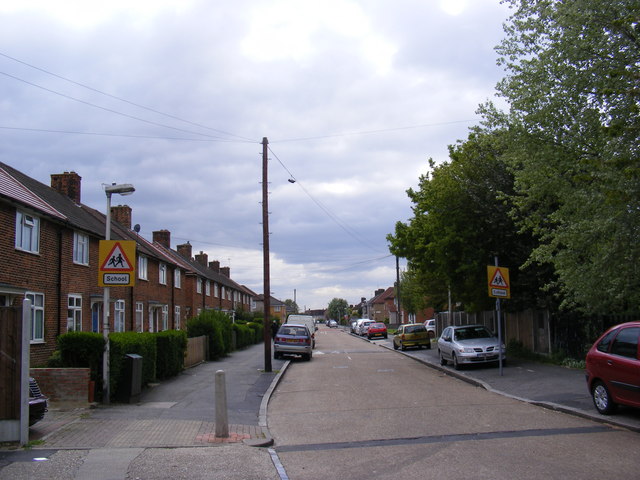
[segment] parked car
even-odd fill
[[[429,319],[424,322],[424,325],[429,335],[429,338],[433,339],[436,335],[436,320],[434,319]]]
[[[467,325],[465,326],[450,326],[444,329],[442,334],[438,340],[438,353],[441,365],[445,365],[450,361],[455,369],[459,369],[462,364],[475,364],[493,362],[498,362],[500,353],[500,344],[498,338],[483,325]],[[506,348],[504,344],[502,346],[502,360],[506,363]]]
[[[307,326],[311,334],[312,342],[312,348],[316,347],[315,333],[318,329],[315,321],[313,316],[309,315],[296,314],[292,314],[287,317],[286,323],[297,324],[302,324]]]
[[[404,350],[409,347],[415,347],[422,348],[423,346],[430,350],[431,346],[431,341],[425,326],[421,323],[416,324],[405,324],[399,326],[393,339],[393,345],[396,350],[400,348]]]
[[[606,331],[593,345],[588,352],[586,358],[586,378],[589,391],[592,397],[595,408],[602,414],[610,414],[614,412],[619,404],[640,408],[640,362],[638,354],[638,348],[640,333],[640,322],[630,322],[615,326]]]
[[[385,324],[380,322],[376,322],[368,325],[367,334],[367,338],[370,339],[379,337],[382,338],[388,338],[387,328]]]
[[[367,334],[368,329],[371,324],[376,323],[372,320],[367,320],[359,324],[358,330],[358,334],[361,336],[366,336]]]
[[[361,327],[364,322],[373,322],[373,321],[367,318],[361,318],[356,320],[355,328],[353,333],[354,333],[357,335],[361,335]]]
[[[48,409],[48,397],[43,395],[36,380],[32,376],[29,380],[29,426],[33,425],[44,418],[44,416]]]
[[[338,328],[338,324],[336,320],[329,320],[327,323],[328,327],[331,328]]]
[[[286,323],[280,327],[274,339],[274,359],[278,359],[285,355],[293,354],[302,356],[304,360],[311,360],[312,356],[312,336],[307,325],[301,324]]]
[[[350,333],[356,333],[357,320],[355,319],[351,320],[350,321]]]

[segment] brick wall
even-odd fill
[[[89,392],[90,368],[31,368],[30,375],[36,379],[43,394],[47,396],[51,402],[70,403],[87,403],[89,400]]]

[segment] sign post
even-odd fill
[[[496,298],[496,308],[498,329],[499,351],[499,373],[501,377],[503,374],[503,364],[502,360],[503,354],[503,349],[501,313],[501,298],[510,298],[510,287],[509,272],[508,268],[500,267],[498,265],[498,258],[496,255],[495,260],[495,266],[487,266],[488,290],[489,296]]]

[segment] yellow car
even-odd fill
[[[423,346],[429,350],[431,347],[431,340],[427,330],[423,324],[405,324],[399,326],[393,339],[393,345],[396,350],[400,347],[403,351],[408,347],[415,347],[422,348]]]

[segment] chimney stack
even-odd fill
[[[216,273],[220,273],[220,262],[218,261],[212,261],[210,262],[209,263],[209,268]]]
[[[51,187],[60,193],[67,196],[77,204],[80,204],[81,200],[81,177],[75,172],[65,172],[62,174],[51,174]]]
[[[112,219],[119,223],[126,228],[130,230],[132,221],[131,218],[132,209],[127,205],[120,205],[116,206],[111,206],[111,213]]]
[[[229,278],[230,278],[230,267],[221,267],[220,270],[220,274],[221,274]]]
[[[163,229],[164,230],[154,231],[153,234],[153,242],[157,243],[163,246],[168,249],[170,249],[170,231]]]
[[[193,259],[192,258],[192,248],[191,244],[187,241],[187,244],[177,245],[177,250],[180,255],[189,260]]]
[[[206,267],[208,263],[208,255],[202,251],[200,251],[200,253],[196,255],[195,254],[195,259],[199,264],[204,266]]]

